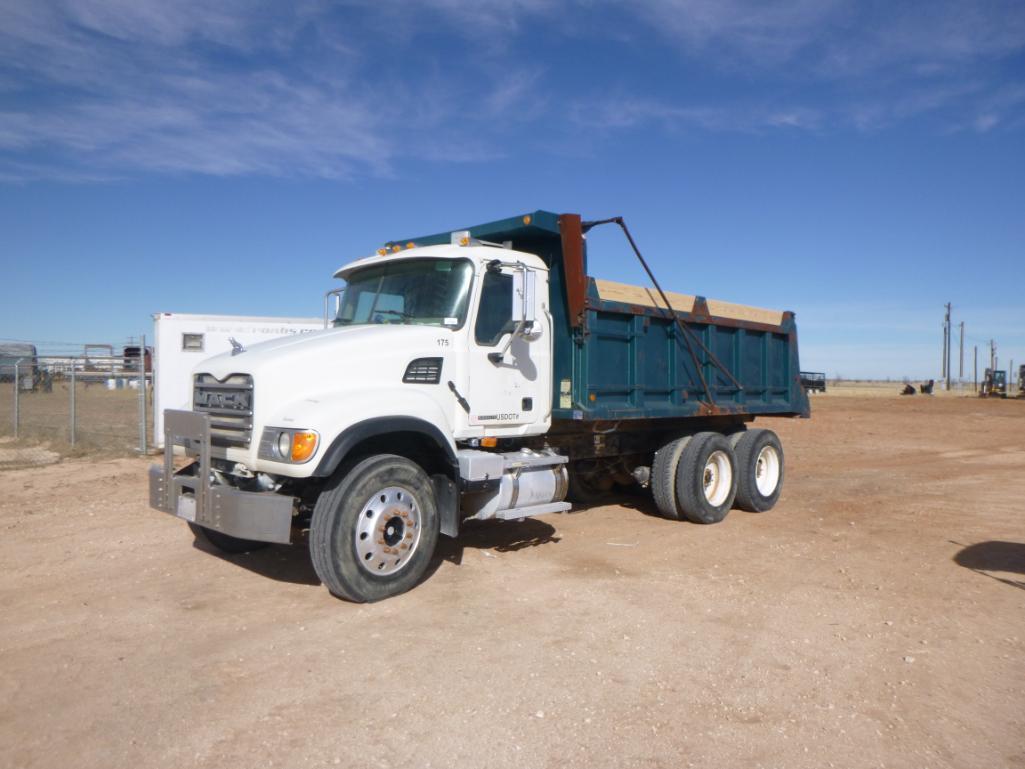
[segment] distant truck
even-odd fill
[[[0,382],[14,382],[17,373],[19,390],[27,391],[34,390],[39,376],[38,356],[36,346],[28,343],[0,343]]]
[[[775,506],[784,480],[784,450],[775,432],[750,427],[756,416],[808,417],[810,404],[801,383],[795,315],[588,277],[585,232],[597,224],[620,221],[582,222],[579,215],[536,212],[461,230],[391,241],[375,255],[348,263],[334,274],[345,281],[327,329],[231,350],[193,368],[191,409],[166,410],[164,462],[150,469],[150,505],[187,521],[195,534],[223,551],[240,552],[266,542],[290,543],[294,529],[307,529],[311,559],[317,575],[334,595],[353,601],[374,601],[409,590],[424,576],[440,536],[457,537],[465,520],[518,519],[568,510],[567,497],[582,504],[602,503],[621,486],[649,489],[662,516],[715,524],[734,507],[759,513]],[[175,447],[192,461],[176,470]]]
[[[806,372],[802,371],[800,374],[800,381],[805,390],[809,392],[817,391],[822,392],[826,392],[826,374],[823,372]]]
[[[1007,379],[1005,370],[995,370],[988,368],[985,371],[984,376],[979,393],[979,397],[986,397],[1007,398]]]

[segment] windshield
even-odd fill
[[[339,310],[334,322],[335,326],[377,323],[436,325],[460,327],[465,319],[472,278],[472,264],[466,259],[455,260],[438,258],[392,261],[358,270],[349,275],[339,306]]]

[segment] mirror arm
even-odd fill
[[[527,328],[528,324],[532,326],[534,321],[519,321],[506,342],[501,351],[489,353],[487,357],[494,365],[499,365],[504,362],[505,355],[508,351],[514,339],[523,335]]]
[[[331,295],[335,296],[336,302],[336,316],[338,309],[338,300],[345,287],[328,290],[324,295],[324,328],[326,329],[330,327],[329,316],[329,302]]]

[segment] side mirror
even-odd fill
[[[521,331],[526,329],[535,321],[535,272],[527,267],[513,273],[512,292],[512,320]]]

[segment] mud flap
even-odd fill
[[[459,497],[455,483],[449,478],[442,474],[435,474],[430,477],[434,488],[436,504],[440,520],[440,534],[452,538],[458,537],[459,531]]]

